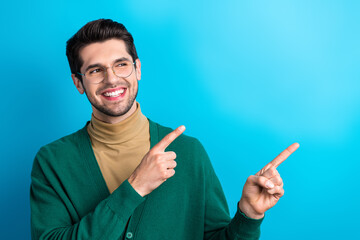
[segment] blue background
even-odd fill
[[[1,20],[1,116],[0,120],[2,165],[0,175],[1,183],[0,214],[0,239],[30,239],[29,184],[33,158],[41,146],[79,129],[90,119],[91,109],[85,96],[79,94],[73,85],[65,53],[65,41],[87,22],[99,18],[111,18],[123,23],[133,35],[142,64],[142,75],[138,99],[146,116],[162,124],[173,127],[183,124],[187,126],[186,134],[198,137],[206,147],[221,182],[233,216],[247,176],[255,173],[291,143],[298,141],[301,145],[300,149],[278,168],[285,182],[285,195],[275,207],[268,212],[262,226],[262,239],[353,239],[359,236],[358,230],[360,209],[359,204],[358,176],[360,155],[358,150],[360,131],[360,73],[359,69],[360,43],[360,1],[343,0],[279,1],[164,1],[159,0],[115,1],[14,1],[2,3]]]

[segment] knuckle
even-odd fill
[[[266,190],[268,194],[273,195],[275,193],[274,190],[275,189],[268,189]]]
[[[176,135],[177,135],[181,134],[181,130],[178,128],[176,128],[174,132]]]
[[[170,152],[166,152],[168,158],[171,159],[175,159],[176,157],[176,153],[172,151],[168,151]]]
[[[177,165],[176,161],[173,160],[168,163],[168,168],[171,169],[175,168]]]
[[[167,171],[161,171],[161,178],[166,179],[168,178],[168,174]]]
[[[284,151],[280,153],[281,158],[285,159],[290,155],[290,151],[287,149],[284,150]]]
[[[165,171],[167,168],[165,163],[163,162],[158,165],[160,170],[163,171]]]
[[[169,142],[171,139],[170,135],[166,135],[164,138],[165,142]]]
[[[163,162],[159,159],[155,159],[153,162],[156,167],[160,168],[162,163]]]
[[[276,190],[275,194],[276,193],[282,195],[283,195],[283,191],[284,192],[282,188],[281,187],[277,187]]]
[[[291,154],[291,150],[290,152],[289,148],[286,148],[284,151],[284,152],[286,155]]]
[[[162,156],[158,155],[155,155],[154,158],[155,163],[157,164],[161,164],[162,160]]]
[[[273,165],[270,169],[269,167],[269,171],[270,175],[274,176],[275,174],[276,176],[277,171],[275,167]]]
[[[268,180],[269,182],[269,179],[267,177],[261,176],[258,178],[258,183],[264,185],[265,185]]]
[[[249,182],[254,182],[255,178],[255,176],[254,175],[250,175],[247,179],[246,181]]]

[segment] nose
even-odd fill
[[[107,66],[106,71],[104,78],[104,81],[111,83],[118,81],[118,77],[119,78],[115,73],[112,67],[108,67]]]

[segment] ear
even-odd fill
[[[72,74],[71,76],[74,84],[77,89],[81,95],[82,94],[84,93],[84,90],[82,82],[81,83],[80,79],[77,78],[75,74]]]
[[[141,63],[138,57],[135,61],[136,66],[136,70],[135,74],[136,72],[136,77],[138,81],[141,80]]]

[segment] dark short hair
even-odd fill
[[[67,56],[71,71],[74,74],[81,80],[83,79],[79,73],[83,63],[83,60],[81,59],[79,54],[81,49],[88,45],[92,43],[101,42],[111,39],[115,39],[124,40],[127,52],[131,55],[133,62],[138,58],[132,35],[128,32],[124,25],[110,19],[100,19],[93,21],[89,22],[85,25],[74,35],[67,41],[66,48],[66,56]]]

